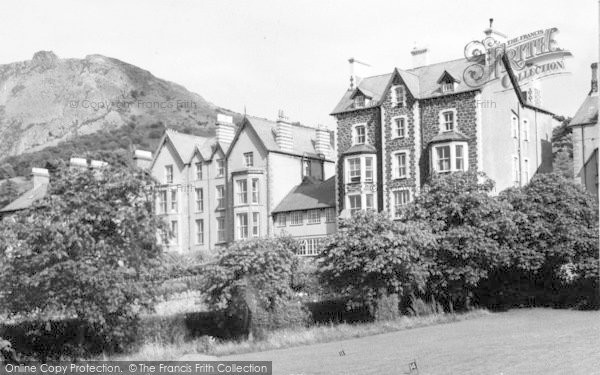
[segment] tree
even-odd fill
[[[373,314],[377,311],[379,299],[394,294],[407,296],[414,292],[423,290],[426,282],[428,266],[426,252],[435,246],[433,237],[426,228],[412,224],[407,225],[394,223],[386,214],[367,211],[355,213],[351,218],[342,221],[338,232],[331,237],[318,257],[318,272],[321,282],[329,288],[350,299],[350,306],[366,304]]]
[[[69,169],[63,165],[53,174],[47,196],[29,209],[18,212],[4,221],[0,231],[0,261],[4,267],[0,279],[0,302],[10,313],[25,315],[35,311],[51,314],[61,313],[65,317],[78,319],[88,327],[92,327],[104,341],[106,350],[120,350],[131,339],[141,310],[152,307],[152,279],[159,266],[158,260],[162,250],[157,241],[157,232],[165,230],[163,222],[153,214],[152,181],[148,175],[131,170],[107,167],[99,171]]]
[[[16,173],[14,169],[11,164],[5,163],[1,165],[0,166],[0,179],[7,179],[12,178],[16,176]]]
[[[597,204],[592,196],[575,183],[559,174],[537,174],[528,185],[519,189],[509,189],[501,193],[500,199],[507,202],[522,214],[519,223],[519,232],[511,267],[504,271],[505,275],[511,274],[511,279],[518,280],[522,283],[521,289],[526,288],[534,299],[533,304],[551,305],[557,307],[577,305],[581,307],[595,307],[599,306],[598,287],[599,267],[598,246],[598,215]],[[513,290],[518,286],[512,285]]]
[[[435,238],[437,245],[431,256],[432,265],[427,285],[427,293],[440,301],[444,301],[450,308],[468,306],[473,296],[473,292],[480,281],[488,276],[489,272],[508,262],[517,229],[514,220],[514,213],[508,203],[498,201],[489,195],[495,184],[483,175],[472,172],[461,172],[448,175],[434,175],[430,182],[407,208],[402,216],[403,221],[419,223],[430,228]]]
[[[17,198],[19,195],[18,187],[16,183],[10,179],[8,179],[1,183],[0,184],[0,208],[1,208],[8,204]]]

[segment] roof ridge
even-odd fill
[[[438,65],[445,64],[462,60],[468,60],[464,57],[460,58],[458,58],[450,60],[443,61],[431,64],[421,66],[414,68],[407,69],[406,71],[413,71],[418,70],[424,68],[430,67]]]

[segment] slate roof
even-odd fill
[[[589,95],[584,101],[569,124],[569,126],[581,125],[592,124],[597,123],[598,117],[598,94],[594,95]]]
[[[24,193],[17,198],[6,206],[0,209],[0,212],[11,212],[20,210],[25,209],[31,207],[34,202],[42,198],[47,194],[48,184],[42,184],[29,190]]]
[[[474,88],[467,85],[463,77],[464,72],[468,66],[473,63],[464,58],[438,63],[411,69],[404,70],[396,68],[393,73],[363,78],[356,89],[347,91],[331,113],[332,115],[349,111],[354,110],[352,98],[356,90],[372,93],[372,100],[371,105],[359,109],[370,108],[380,105],[381,100],[394,75],[397,74],[402,78],[411,94],[418,99],[423,99],[446,95],[450,95],[458,93],[478,90],[478,88]],[[442,93],[439,81],[444,74],[450,74],[456,81],[454,92],[448,93]]]
[[[470,139],[461,133],[454,131],[450,131],[448,132],[443,132],[434,136],[430,142],[431,143],[436,143],[452,141],[467,141]]]
[[[377,151],[375,147],[371,145],[367,144],[359,144],[351,146],[348,150],[347,150],[342,153],[342,154],[346,155],[351,154],[372,153],[376,153]]]
[[[306,126],[298,124],[293,124],[291,128],[293,140],[293,152],[283,151],[279,146],[276,141],[277,122],[258,117],[248,116],[245,118],[255,131],[263,144],[268,151],[283,152],[300,156],[305,155],[317,157],[318,156],[315,148],[316,128]],[[329,146],[330,152],[325,157],[331,161],[334,157],[334,147],[330,140]]]
[[[324,181],[320,181],[309,177],[305,177],[301,184],[293,188],[283,199],[271,213],[285,212],[335,207],[335,176]]]

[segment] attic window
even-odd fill
[[[357,108],[363,108],[366,106],[367,100],[366,102],[366,97],[363,95],[356,95],[354,98],[354,107]]]
[[[454,90],[454,82],[450,81],[444,81],[446,82],[442,82],[442,92],[445,93],[453,92]]]
[[[392,100],[393,104],[399,107],[405,107],[406,103],[406,96],[405,87],[402,85],[397,85],[392,87]]]

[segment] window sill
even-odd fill
[[[393,177],[392,180],[407,180],[408,178],[408,176],[404,176],[400,177]]]
[[[320,222],[316,222],[312,223],[307,223],[307,225],[314,225],[323,224]]]
[[[303,226],[304,224],[305,223],[302,223],[298,224],[290,224],[290,226]]]
[[[394,136],[390,139],[392,140],[401,139],[405,139],[408,137],[404,136],[395,136],[394,138]]]

